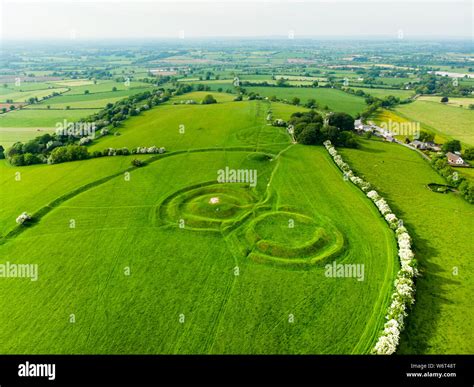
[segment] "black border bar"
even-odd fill
[[[434,386],[443,385],[474,386],[474,355],[404,356],[314,355],[146,355],[0,355],[0,386],[20,385],[135,385],[186,384],[190,385],[203,384],[208,385],[249,384],[296,385],[301,384],[316,385],[413,385]],[[46,377],[19,377],[19,364],[55,364],[55,380],[50,380]],[[456,376],[436,377],[424,375],[428,372],[433,373],[455,373]],[[406,374],[419,372],[424,376],[410,377]]]

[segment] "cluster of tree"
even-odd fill
[[[129,117],[138,115],[143,110],[147,110],[154,106],[167,101],[177,90],[173,90],[155,89],[155,90],[143,92],[118,101],[114,103],[108,103],[105,108],[84,120],[87,122],[95,122],[98,129],[105,126],[118,127],[120,123]],[[183,83],[183,88],[186,87]]]
[[[99,69],[91,68],[87,68],[83,70],[64,71],[60,72],[55,72],[51,75],[75,79],[82,78],[86,78],[92,80],[100,79],[107,80],[112,79],[113,75],[110,68]]]
[[[461,144],[459,140],[450,140],[443,144],[442,149],[442,150],[444,153],[451,152],[453,152],[452,153],[461,151]]]
[[[260,93],[251,92],[247,94],[245,95],[247,95],[247,99],[250,100],[261,100],[264,98],[258,94]]]
[[[203,75],[205,76],[199,76],[199,80],[211,80],[211,79],[214,75],[214,73],[210,71],[208,71]],[[218,74],[214,79],[218,80],[220,78]]]
[[[73,144],[76,139],[71,136],[60,136],[56,134],[44,134],[33,139],[25,143],[19,142],[14,143],[5,153],[6,158],[12,165],[19,166],[29,165],[41,163],[45,163],[49,154],[55,147],[67,144]]]
[[[66,162],[86,159],[90,157],[88,150],[85,146],[73,145],[67,145],[65,146],[60,146],[55,148],[51,153],[48,159],[48,163],[54,164]]]
[[[437,155],[432,158],[431,163],[433,167],[440,175],[444,177],[451,186],[457,187],[462,196],[470,203],[474,203],[474,183],[466,179],[458,174],[448,163],[446,159],[445,155]]]
[[[339,112],[330,114],[326,122],[320,114],[313,110],[309,112],[299,112],[292,114],[289,124],[293,126],[294,136],[298,142],[307,145],[322,145],[324,141],[329,140],[335,145],[354,148],[358,146],[356,136],[353,132],[354,126],[354,118],[347,113]]]
[[[417,139],[422,142],[433,142],[435,137],[434,133],[424,131],[420,131],[420,132]]]
[[[374,97],[370,95],[367,95],[365,99],[366,103],[369,105],[376,103],[378,103],[380,107],[386,108],[390,108],[395,106],[401,103],[401,102],[400,98],[392,96],[392,95],[385,96],[384,98],[380,98]]]
[[[175,92],[174,91],[174,95],[181,95],[193,91],[193,87],[192,85],[184,84],[179,84]]]
[[[156,146],[148,147],[138,147],[131,150],[125,147],[114,149],[116,148],[107,148],[102,151],[97,150],[90,153],[87,148],[88,147],[72,144],[64,146],[59,146],[54,148],[47,159],[48,164],[55,164],[72,161],[111,156],[124,156],[136,154],[161,154],[165,152],[165,148],[157,148]]]
[[[199,91],[210,91],[211,89],[212,88],[208,85],[199,84],[196,86],[196,90]]]
[[[400,98],[391,95],[381,98],[374,97],[370,94],[366,94],[365,102],[367,103],[367,108],[363,112],[359,114],[357,118],[361,118],[363,122],[373,114],[380,108],[390,108],[395,106],[401,103],[408,103],[410,100],[400,100]]]
[[[80,149],[87,149],[81,145],[81,137],[70,134],[55,133],[41,135],[25,143],[17,142],[5,152],[5,156],[12,165],[19,166],[29,165],[50,162],[64,162],[56,160],[63,160],[68,161],[81,159],[80,157],[85,157],[82,150],[69,147],[80,146]],[[138,115],[142,111],[147,110],[154,106],[166,101],[173,95],[180,92],[184,93],[193,89],[190,85],[182,84],[178,90],[170,89],[165,90],[159,89],[144,92],[134,95],[113,103],[108,103],[105,108],[83,120],[83,122],[94,123],[97,130],[101,130],[102,135],[108,133],[109,129],[117,127],[127,118]],[[64,148],[67,150],[60,150],[56,151],[57,148]],[[96,154],[92,157],[99,157]]]
[[[422,75],[420,80],[415,87],[416,94],[439,94],[445,96],[469,96],[474,90],[473,86],[463,85],[456,79],[448,77],[441,77],[433,74],[427,73]]]
[[[364,92],[363,90],[359,89],[356,90],[349,87],[342,87],[341,90],[350,94],[362,97],[365,97],[366,103],[371,104],[377,101],[381,101],[379,106],[386,107],[392,107],[398,104],[403,104],[411,102],[410,98],[402,100],[399,98],[392,95],[387,96],[382,99],[374,97],[368,92]],[[384,88],[387,89],[393,89],[391,88]]]
[[[269,83],[266,81],[260,81],[256,82],[248,81],[243,81],[239,84],[242,86],[246,86],[269,87],[284,87],[305,88],[309,88],[318,87],[319,85],[318,81],[316,80],[311,83],[312,84],[298,85],[292,85],[290,84],[288,79],[286,78],[281,77],[277,79],[275,83]],[[326,86],[321,86],[324,87],[330,87],[333,85],[324,85]],[[275,76],[272,76],[272,79],[275,79]]]
[[[154,77],[149,78],[147,77],[139,79],[138,80],[138,81],[146,83],[154,84],[157,86],[159,86],[172,81],[173,78],[169,76],[159,76],[158,78]]]
[[[285,99],[278,98],[278,97],[274,95],[269,97],[269,100],[273,102],[281,102],[281,103],[297,105],[297,106],[301,104],[301,100],[297,97],[292,98],[291,102]],[[302,105],[307,108],[312,109],[329,110],[329,109],[328,105],[320,106],[315,99],[312,98],[307,100],[308,101]]]
[[[474,160],[474,148],[470,147],[472,148],[467,148],[463,153],[463,158],[466,160]]]
[[[377,101],[377,100],[372,103],[368,104],[367,108],[361,113],[360,112],[359,118],[364,122],[372,115],[381,107],[381,105],[380,101]]]
[[[210,94],[209,94],[205,96],[201,103],[204,104],[213,104],[217,103],[217,100]]]

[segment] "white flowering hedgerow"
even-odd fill
[[[372,190],[368,192],[367,195],[371,200],[376,201],[380,199],[380,197],[376,190]]]
[[[380,213],[385,216],[386,215],[391,212],[391,210],[386,201],[382,198],[375,202],[376,205],[379,210]]]
[[[398,255],[401,267],[397,274],[394,284],[394,290],[391,297],[391,303],[388,309],[386,317],[386,322],[373,350],[375,354],[385,354],[389,355],[394,353],[398,346],[400,338],[400,334],[403,329],[408,307],[414,303],[414,298],[415,290],[414,279],[418,274],[411,244],[411,238],[403,224],[391,210],[386,201],[380,196],[378,192],[372,189],[370,184],[354,174],[349,165],[347,165],[329,140],[323,143],[337,166],[341,169],[351,182],[357,186],[365,193],[367,197],[373,201],[379,211],[395,234],[398,246]]]
[[[23,213],[19,215],[16,219],[16,223],[19,224],[23,224],[29,220],[33,219],[32,218],[27,212],[23,212]]]

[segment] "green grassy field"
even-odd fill
[[[0,200],[2,204],[2,211],[0,215],[0,235],[4,235],[16,226],[15,220],[18,211],[26,211],[32,214],[58,197],[94,181],[126,169],[130,166],[131,157],[104,158],[88,160],[80,162],[68,163],[53,165],[34,165],[20,168],[11,165],[5,160],[0,160]],[[146,159],[146,155],[134,156],[134,157]],[[20,173],[18,181],[17,173]]]
[[[119,91],[142,87],[151,87],[151,84],[140,82],[135,81],[131,81],[127,84],[124,82],[117,82],[114,80],[98,80],[96,84],[90,81],[85,80],[81,80],[81,82],[77,82],[70,86],[71,89],[67,94],[68,95],[84,94],[87,89],[91,93],[107,92],[111,92],[114,87]],[[70,85],[70,83],[75,81],[67,81],[66,84]],[[61,85],[65,81],[59,81],[58,84]]]
[[[423,101],[427,101],[437,103],[444,106],[461,107],[468,109],[470,105],[474,105],[474,98],[470,98],[466,97],[464,98],[450,97],[448,102],[442,103],[441,102],[441,98],[443,97],[437,96],[429,96],[423,95],[418,98],[418,100]]]
[[[205,97],[210,94],[214,97],[218,103],[225,102],[229,102],[234,101],[235,95],[230,94],[222,92],[202,91],[195,91],[178,96],[172,97],[166,104],[180,103],[182,101],[193,100],[199,105]]]
[[[418,100],[412,103],[398,106],[395,111],[407,119],[413,121],[418,121],[433,132],[447,139],[453,138],[459,140],[465,145],[474,146],[474,133],[473,129],[474,115],[474,111],[458,107],[446,106],[437,102]]]
[[[362,90],[366,93],[378,98],[383,98],[390,95],[397,97],[401,99],[406,99],[414,95],[415,94],[413,90],[388,89],[367,88],[366,86],[365,88],[359,87],[353,87],[353,89],[358,90]]]
[[[52,95],[54,92],[61,93],[67,92],[68,88],[61,87],[53,88],[48,88],[48,86],[44,86],[44,89],[40,89],[25,87],[25,83],[18,87],[14,87],[13,85],[9,85],[7,88],[3,87],[0,87],[0,102],[6,102],[6,100],[13,100],[13,102],[27,102],[30,97],[36,97],[41,100],[43,97]]]
[[[36,137],[47,132],[54,132],[56,123],[66,121],[73,122],[82,119],[97,112],[99,109],[86,109],[68,110],[64,109],[56,110],[34,109],[22,109],[0,115],[0,145],[7,147],[18,141],[24,142]]]
[[[268,148],[273,149],[276,145],[287,142],[287,136],[284,129],[267,126],[265,122],[266,113],[271,104],[261,101],[223,102],[212,105],[174,105],[170,104],[157,107],[129,120],[118,130],[121,135],[103,137],[92,146],[91,150],[102,149],[113,147],[163,146],[171,151],[198,148],[204,148],[228,146],[257,146],[262,149]],[[197,92],[174,98],[180,100],[194,99],[199,100],[206,92]],[[289,113],[300,110],[296,106],[281,110],[279,114],[288,114],[285,118],[289,117]],[[222,94],[221,98],[227,99],[230,95]],[[219,100],[219,94],[212,94]]]
[[[474,272],[472,237],[474,226],[474,208],[455,193],[441,194],[432,192],[425,186],[431,182],[444,184],[443,180],[417,153],[398,145],[372,141],[363,141],[363,147],[359,150],[340,149],[340,152],[356,171],[367,178],[387,200],[390,205],[403,220],[410,233],[414,237],[415,255],[421,266],[422,275],[417,280],[416,304],[408,319],[408,324],[401,342],[400,353],[425,353],[440,354],[471,353],[474,346],[472,295],[474,288],[473,276]],[[458,268],[458,274],[454,275],[454,268]]]
[[[440,133],[434,132],[432,128],[424,123],[418,121],[412,120],[405,116],[400,115],[397,111],[385,109],[380,109],[372,115],[369,121],[371,121],[378,125],[383,127],[385,125],[387,128],[391,128],[394,133],[398,133],[394,137],[403,142],[407,137],[413,140],[416,133],[417,135],[418,130],[422,131],[431,132],[435,134],[434,141],[437,143],[443,143],[446,141],[446,137]]]
[[[115,157],[62,164],[19,168],[23,176],[20,182],[14,180],[15,168],[4,165],[0,186],[7,209],[1,216],[2,234],[15,230],[0,246],[0,255],[10,262],[39,264],[39,281],[12,280],[0,282],[0,308],[9,310],[8,315],[1,315],[0,353],[369,353],[373,347],[382,325],[397,266],[395,241],[393,235],[370,201],[353,185],[345,181],[324,148],[293,145],[282,129],[268,126],[265,119],[269,107],[280,108],[279,114],[288,114],[293,107],[260,101],[244,101],[202,105],[159,106],[127,122],[121,136],[105,138],[96,146],[104,147],[116,140],[127,146],[146,143],[167,146],[172,152],[157,158],[149,165],[124,173],[130,165],[130,157]],[[335,260],[339,263],[364,264],[364,280],[326,277],[324,264]],[[258,180],[255,188],[243,183],[216,183],[218,170],[226,167],[257,171]],[[24,210],[36,213],[36,223],[26,228],[14,228],[14,218]],[[180,121],[186,125],[185,137],[177,132]]]
[[[80,109],[91,108],[103,108],[109,103],[113,103],[128,96],[141,93],[149,90],[149,86],[145,88],[141,87],[135,87],[122,90],[102,92],[97,92],[86,94],[67,94],[51,98],[38,104],[30,105],[26,108],[43,109],[47,109],[48,105],[52,109],[63,109],[68,106],[72,109],[82,108]]]
[[[54,128],[57,122],[61,122],[65,119],[72,121],[79,120],[93,114],[99,110],[97,109],[79,109],[75,110],[71,109],[49,110],[22,109],[0,115],[0,132],[2,128],[24,128],[49,127]]]
[[[37,127],[15,128],[0,127],[0,144],[6,149],[18,141],[22,142],[26,142],[36,137],[45,133],[51,133],[55,130],[51,127],[41,128]]]
[[[295,97],[300,98],[303,104],[309,99],[314,98],[320,107],[329,106],[330,109],[334,111],[343,111],[353,115],[364,110],[366,106],[364,99],[335,89],[325,88],[305,88],[283,87],[255,87],[246,87],[246,91],[258,93],[263,96],[269,97],[273,96],[290,101]]]

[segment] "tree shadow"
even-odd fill
[[[359,147],[356,149],[369,153],[377,154],[382,153],[386,153],[386,150],[384,149],[377,149],[370,147],[369,148],[370,143],[377,142],[381,142],[381,141],[366,139],[361,139],[359,142]]]
[[[429,240],[422,238],[413,231],[415,229],[409,224],[405,224],[408,230],[413,239],[413,243],[415,254],[420,272],[420,276],[416,279],[416,288],[415,303],[409,312],[406,322],[405,329],[401,336],[400,345],[397,353],[402,354],[426,354],[430,349],[429,343],[431,338],[439,335],[437,328],[443,305],[454,303],[445,296],[449,291],[450,287],[454,285],[459,285],[461,282],[454,279],[449,279],[439,274],[446,273],[446,268],[432,262],[432,257],[439,255],[439,251],[432,247]]]

